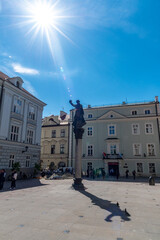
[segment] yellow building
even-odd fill
[[[43,119],[42,124],[41,145],[41,160],[42,168],[47,168],[51,165],[50,164],[54,165],[55,170],[56,169],[60,167],[67,167],[68,165],[68,149],[69,129],[69,124],[68,122],[69,116],[63,112],[61,112],[62,117],[52,115]]]

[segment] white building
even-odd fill
[[[160,177],[160,128],[159,124],[160,116],[160,105],[156,96],[155,101],[144,103],[126,104],[125,102],[120,105],[99,107],[89,107],[84,110],[84,116],[86,123],[84,127],[85,130],[82,142],[83,146],[82,155],[82,170],[86,172],[90,168],[98,169],[103,167],[108,175],[113,175],[112,168],[114,172],[119,171],[120,175],[124,176],[127,168],[131,174],[134,169],[139,176],[149,176],[153,174]],[[75,140],[74,135],[71,135],[72,129],[70,132],[70,145],[69,162],[74,168],[75,156]],[[71,125],[73,121],[73,109],[71,112]]]
[[[32,95],[22,87],[24,81],[19,77],[10,78],[1,72],[0,73],[0,168],[6,169],[8,173],[12,167],[13,163],[18,162],[20,163],[22,173],[23,172],[30,173],[34,170],[35,163],[39,163],[40,159],[41,128],[42,116],[43,108],[46,104],[38,99]]]

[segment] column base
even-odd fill
[[[74,184],[73,182],[72,187],[76,190],[85,190],[86,189],[83,184],[82,182],[82,178],[75,178],[74,180]]]

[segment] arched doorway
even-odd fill
[[[66,167],[66,166],[65,162],[59,162],[58,164],[58,168],[65,167]]]

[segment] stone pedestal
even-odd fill
[[[77,190],[83,190],[85,189],[83,184],[82,181],[81,174],[82,170],[82,166],[80,165],[82,165],[81,161],[82,151],[82,139],[76,139],[75,154],[75,177],[74,182],[72,186]]]

